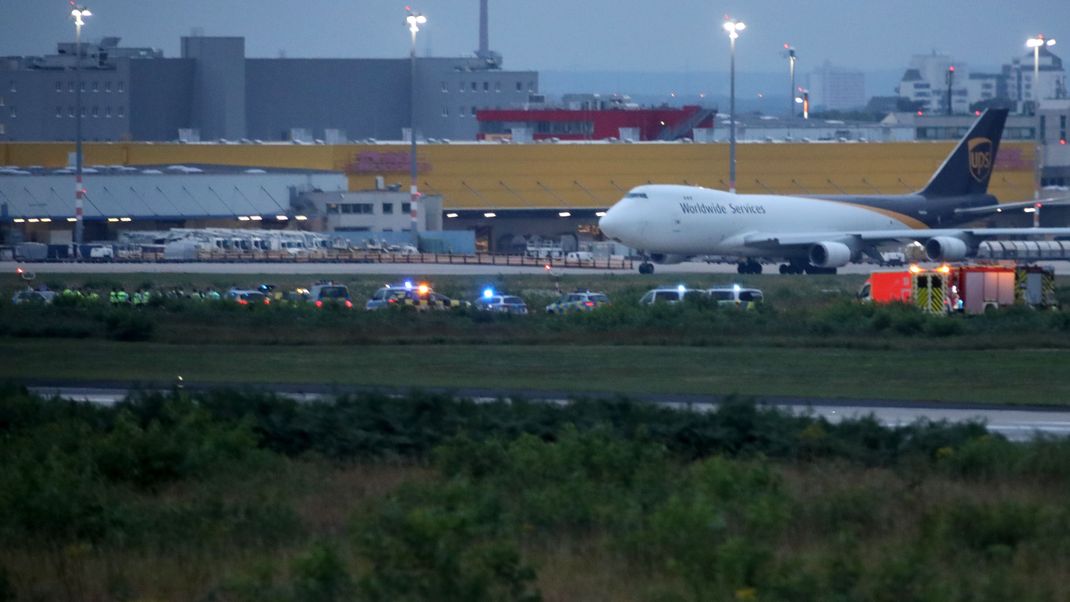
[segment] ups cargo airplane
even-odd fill
[[[738,256],[740,273],[762,273],[761,259],[787,261],[780,268],[781,273],[829,273],[866,255],[879,260],[878,248],[896,242],[917,241],[923,243],[928,257],[934,261],[957,261],[976,254],[978,245],[985,239],[1035,238],[1070,235],[1070,228],[955,228],[959,224],[996,211],[1032,206],[1036,201],[1002,204],[987,191],[1008,110],[990,108],[979,118],[922,190],[908,195],[816,196],[745,195],[698,187],[678,185],[646,185],[633,188],[600,219],[599,226],[606,236],[640,251],[644,257],[639,273],[654,273],[654,263],[678,263],[696,255]]]

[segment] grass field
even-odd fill
[[[173,382],[178,375],[193,383],[300,383],[460,388],[469,387],[585,392],[614,392],[627,395],[683,393],[863,399],[952,401],[1024,404],[1070,404],[1070,381],[1063,367],[1070,361],[1070,350],[962,351],[934,350],[900,351],[824,348],[523,345],[411,345],[325,346],[176,345],[64,339],[10,339],[0,341],[0,379],[39,378]]]

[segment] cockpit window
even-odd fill
[[[646,193],[638,192],[631,192],[627,194],[625,198],[640,198],[644,199],[648,198]]]

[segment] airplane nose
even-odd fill
[[[600,229],[604,235],[610,238],[618,238],[620,233],[620,212],[615,212],[612,208],[605,213],[605,215],[600,218],[598,224]]]

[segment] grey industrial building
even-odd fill
[[[59,43],[57,54],[39,57],[0,57],[0,141],[67,141],[75,138],[76,61],[80,64],[84,140],[91,141],[242,140],[313,142],[318,139],[331,143],[365,139],[400,140],[409,128],[412,92],[411,59],[306,59],[246,57],[244,37],[182,37],[181,58],[165,58],[159,49],[121,47],[117,37],[83,44],[78,54],[73,43]],[[501,56],[482,48],[475,56],[456,58],[417,57],[416,62],[417,136],[427,138],[470,140],[477,136],[476,110],[521,107],[538,91],[538,72],[501,70]]]

